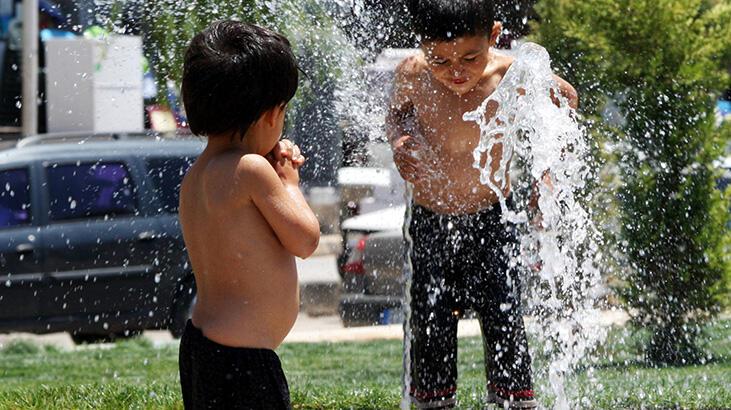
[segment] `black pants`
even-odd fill
[[[412,255],[413,277],[411,288],[412,330],[411,357],[411,394],[417,403],[454,402],[457,377],[457,323],[463,312],[469,308],[478,315],[482,329],[486,363],[487,387],[502,396],[528,399],[533,397],[530,361],[520,304],[520,284],[515,270],[509,267],[510,254],[517,252],[514,229],[502,224],[499,204],[475,214],[463,215],[449,215],[437,214],[424,207],[413,205],[410,232],[414,242]]]
[[[290,409],[289,388],[279,359],[274,351],[268,349],[238,348],[221,345],[206,338],[189,320],[180,342],[179,359],[180,379],[185,409]]]

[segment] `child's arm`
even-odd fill
[[[398,66],[395,73],[394,88],[389,109],[386,120],[386,133],[392,148],[395,165],[401,175],[406,181],[413,182],[422,177],[429,171],[425,163],[429,158],[431,151],[423,142],[422,138],[418,133],[413,102],[410,97],[410,89],[414,86],[415,77],[414,73],[417,69],[416,64],[416,59],[412,57],[407,59]]]
[[[299,181],[298,168],[302,163],[296,159],[297,155],[282,154],[278,145],[269,159],[256,155],[248,155],[246,160],[240,166],[252,183],[252,198],[255,205],[264,217],[284,247],[294,255],[303,258],[308,258],[318,246],[320,235],[319,222],[308,205],[298,185]]]
[[[578,94],[572,85],[560,77],[554,74],[554,79],[558,84],[561,95],[567,99],[569,106],[575,110],[578,108],[579,100]],[[555,105],[560,106],[559,100],[554,94],[553,90],[551,90],[551,97]]]

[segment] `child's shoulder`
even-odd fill
[[[397,65],[395,72],[396,80],[407,81],[412,81],[417,79],[426,73],[428,67],[426,60],[422,52],[419,52],[406,58]]]
[[[258,154],[244,154],[240,152],[231,152],[222,155],[219,159],[219,165],[224,172],[232,172],[237,178],[258,178],[271,176],[275,172],[268,159]]]
[[[203,176],[206,181],[206,186],[210,189],[219,187],[235,185],[237,189],[231,190],[242,194],[248,193],[250,188],[256,185],[259,180],[276,177],[276,173],[267,159],[257,154],[246,154],[236,151],[228,151],[214,156],[207,161],[203,170]]]
[[[516,59],[512,56],[503,53],[499,52],[494,52],[493,64],[487,69],[491,71],[491,74],[499,76],[501,78],[505,75],[512,65],[515,60]]]

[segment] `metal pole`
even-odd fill
[[[38,85],[39,63],[38,59],[39,27],[38,0],[23,0],[22,17],[23,36],[22,37],[22,58],[21,62],[22,70],[22,128],[23,136],[29,136],[37,133],[38,115],[38,106],[37,102],[38,94]]]

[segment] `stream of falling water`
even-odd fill
[[[404,251],[404,289],[402,306],[404,319],[403,326],[404,333],[403,346],[403,377],[401,409],[406,410],[410,409],[410,395],[411,375],[410,371],[411,365],[411,347],[412,333],[410,324],[411,314],[411,287],[413,271],[411,256],[413,248],[413,238],[411,237],[409,229],[411,225],[412,215],[412,208],[407,204],[411,204],[413,199],[413,187],[410,183],[406,183],[405,199],[406,203],[403,231],[405,244]]]
[[[547,356],[549,364],[547,369],[537,369],[539,373],[546,372],[550,388],[545,393],[555,399],[553,408],[564,409],[576,407],[582,398],[573,396],[567,387],[565,378],[606,336],[600,325],[597,300],[602,293],[603,285],[598,267],[601,258],[599,234],[583,202],[582,194],[587,182],[595,177],[589,163],[589,148],[585,134],[577,120],[577,114],[559,92],[551,70],[549,56],[545,49],[533,43],[525,43],[520,48],[512,65],[493,94],[486,99],[477,110],[464,114],[464,121],[475,121],[480,127],[480,142],[474,153],[474,167],[480,169],[481,181],[498,194],[504,218],[517,225],[520,234],[520,252],[512,263],[522,269],[527,306],[525,310],[536,319],[528,322],[528,331],[538,339],[541,351],[536,353]],[[499,168],[494,174],[488,161],[482,168],[481,161],[496,146],[503,153]],[[515,205],[512,210],[502,192],[509,179],[504,177],[509,171],[512,175],[512,198]],[[529,204],[534,188],[539,192],[538,209],[531,209]],[[555,95],[559,102],[557,107],[550,95]]]

